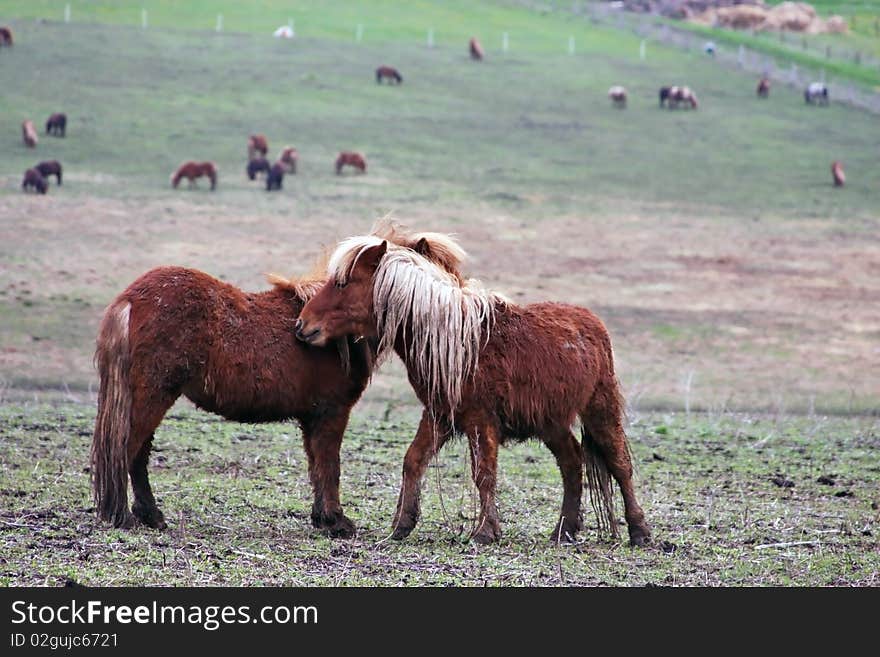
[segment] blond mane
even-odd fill
[[[480,351],[488,338],[494,321],[496,304],[507,302],[505,298],[482,287],[478,281],[462,279],[457,268],[451,271],[410,248],[389,241],[387,249],[374,274],[372,291],[378,331],[380,356],[390,352],[401,329],[407,331],[408,349],[405,358],[407,365],[427,388],[431,399],[430,407],[447,406],[452,413],[460,402],[462,385],[477,369]],[[328,263],[328,275],[338,283],[346,282],[361,255],[369,248],[380,245],[384,240],[380,235],[354,236],[343,241],[332,254]],[[466,255],[462,248],[449,236],[421,232],[417,242],[423,238],[428,242],[428,252],[435,255],[441,252],[451,257],[439,261],[461,263]]]

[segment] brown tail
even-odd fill
[[[582,446],[587,483],[591,505],[596,516],[599,534],[610,533],[613,538],[619,538],[617,518],[614,509],[614,496],[612,484],[612,477],[604,453],[582,423],[581,430]]]
[[[132,393],[130,375],[129,325],[130,305],[127,301],[121,300],[111,305],[106,312],[100,326],[95,357],[100,379],[97,416],[90,458],[93,495],[98,517],[118,527],[124,526],[129,520],[127,495],[128,477],[128,463],[127,450],[131,429]]]

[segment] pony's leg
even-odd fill
[[[624,499],[625,515],[632,546],[641,546],[649,542],[651,534],[642,509],[637,501],[632,480],[633,470],[630,453],[622,423],[622,410],[617,394],[601,389],[595,393],[588,409],[582,416],[586,433],[585,440],[592,439],[603,456],[608,469],[620,487]]]
[[[339,496],[340,462],[340,447],[349,416],[349,409],[339,409],[337,413],[324,411],[319,418],[314,418],[302,423],[304,445],[309,462],[310,477],[314,492],[314,501],[311,514],[311,519],[314,526],[335,538],[352,538],[355,534],[356,528],[353,522],[344,515]]]
[[[581,515],[581,501],[583,486],[583,461],[582,450],[575,437],[568,427],[554,429],[544,437],[544,442],[555,457],[563,480],[564,492],[560,518],[550,537],[551,542],[570,542],[574,540],[577,533],[583,526]]]
[[[495,494],[497,470],[497,454],[500,441],[500,434],[496,426],[489,422],[477,424],[468,423],[466,431],[468,436],[472,462],[472,475],[480,497],[480,512],[476,528],[471,537],[477,543],[488,544],[501,539],[500,523],[495,502]]]
[[[144,524],[152,528],[163,529],[167,526],[164,517],[155,500],[149,480],[147,471],[154,433],[167,411],[173,404],[176,398],[172,395],[150,396],[150,391],[137,385],[134,391],[132,402],[132,426],[127,450],[128,454],[129,472],[134,498],[131,510],[134,516]]]
[[[392,538],[399,540],[406,538],[416,525],[420,514],[420,491],[422,478],[431,460],[452,435],[451,429],[446,422],[434,422],[427,410],[424,410],[416,435],[406,453],[403,466],[402,484],[393,524]]]

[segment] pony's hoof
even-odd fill
[[[650,531],[645,527],[637,527],[630,529],[630,547],[643,547],[649,545],[651,542],[651,538]]]
[[[323,531],[331,538],[350,539],[354,537],[356,533],[356,526],[352,521],[343,515],[338,518],[335,523],[329,526],[325,527]]]
[[[551,544],[572,543],[576,542],[577,533],[583,528],[580,522],[575,524],[562,520],[555,527],[549,538]]]
[[[391,536],[393,540],[403,540],[408,537],[413,530],[415,526],[406,526],[399,524],[393,528],[393,532]]]
[[[141,523],[148,527],[159,530],[163,530],[167,528],[167,524],[161,511],[156,507],[146,508],[133,505],[132,510],[133,514]]]
[[[480,545],[488,545],[496,542],[500,539],[500,535],[496,535],[492,530],[484,530],[476,533],[472,535],[471,540]]]
[[[134,515],[130,513],[126,513],[122,519],[118,520],[113,523],[114,528],[123,529],[132,529],[137,526],[138,522]]]

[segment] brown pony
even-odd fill
[[[760,98],[766,98],[769,96],[770,86],[770,80],[764,75],[759,81],[756,91],[757,96]]]
[[[44,178],[48,179],[51,175],[55,175],[59,186],[62,185],[62,165],[56,160],[49,161],[45,161],[41,162],[34,167]]]
[[[311,517],[313,525],[334,537],[352,537],[356,527],[344,514],[339,498],[340,447],[350,411],[369,381],[376,355],[376,341],[341,339],[327,349],[307,346],[293,337],[293,325],[303,305],[325,279],[308,276],[294,281],[271,275],[272,290],[250,294],[199,271],[177,267],[159,267],[138,278],[108,306],[100,325],[95,360],[100,376],[97,416],[91,452],[91,473],[97,516],[119,527],[132,527],[136,519],[153,528],[167,526],[154,498],[146,471],[155,431],[167,411],[182,394],[202,409],[240,422],[268,422],[294,418],[300,423],[314,496]],[[127,507],[127,485],[130,478],[135,497],[130,513]],[[398,236],[401,243],[421,236]]]
[[[483,50],[479,42],[476,38],[471,38],[469,42],[469,51],[471,59],[478,61],[482,61],[484,57]]]
[[[376,82],[381,83],[384,79],[388,79],[390,83],[401,84],[403,80],[402,76],[395,68],[388,66],[381,66],[376,69]]]
[[[341,174],[343,167],[347,165],[355,168],[365,174],[367,167],[365,157],[360,153],[356,152],[344,151],[345,152],[340,152],[335,162],[335,169],[337,174]]]
[[[37,134],[33,122],[29,120],[25,120],[22,124],[22,136],[24,143],[28,148],[32,148],[36,147],[38,140]]]
[[[620,109],[625,109],[627,102],[627,93],[624,87],[620,86],[612,86],[608,92],[608,96],[611,100],[614,107]]]
[[[187,178],[191,187],[195,186],[197,177],[207,176],[211,182],[211,190],[215,190],[217,179],[217,170],[215,165],[211,162],[203,162],[187,161],[181,165],[171,177],[171,186],[176,189],[179,183],[182,178]]]
[[[266,137],[261,134],[257,134],[249,136],[247,151],[249,160],[255,159],[259,156],[265,157],[268,152],[268,143]]]
[[[673,86],[669,88],[667,100],[667,105],[669,109],[674,109],[678,108],[679,103],[685,103],[693,109],[697,109],[698,103],[696,96],[690,88],[686,86]]]
[[[22,184],[22,190],[27,192],[31,189],[40,194],[46,194],[48,185],[42,174],[36,169],[33,168],[26,170]]]
[[[273,164],[267,172],[266,183],[266,191],[280,191],[282,188],[283,179],[285,172],[285,165],[280,161]]]
[[[52,113],[46,123],[46,134],[62,137],[65,137],[67,118],[65,113]]]
[[[614,370],[610,338],[602,322],[587,309],[558,303],[543,303],[521,306],[437,267],[422,255],[424,245],[407,248],[391,245],[376,234],[348,239],[337,247],[328,264],[329,281],[305,305],[296,324],[297,338],[319,347],[342,337],[378,340],[379,356],[392,348],[406,365],[410,382],[425,408],[417,433],[404,459],[403,481],[394,522],[393,538],[402,539],[414,529],[419,515],[420,482],[430,460],[454,433],[466,433],[471,449],[473,478],[480,495],[480,515],[472,536],[479,543],[496,542],[501,534],[495,498],[498,447],[506,440],[540,437],[557,459],[564,486],[561,516],[550,538],[569,542],[583,526],[580,512],[584,467],[599,527],[617,535],[610,475],[622,490],[631,545],[643,545],[651,535],[634,492],[630,452],[623,426],[624,404]],[[580,418],[582,443],[578,443],[571,428]]]
[[[296,148],[287,146],[283,149],[278,161],[284,166],[286,173],[294,174],[296,173],[298,157],[298,152]]]
[[[14,42],[12,30],[8,27],[2,26],[0,29],[0,47],[5,46],[12,47]]]
[[[834,161],[831,166],[831,170],[835,188],[836,187],[843,187],[845,183],[845,175],[841,161]]]

